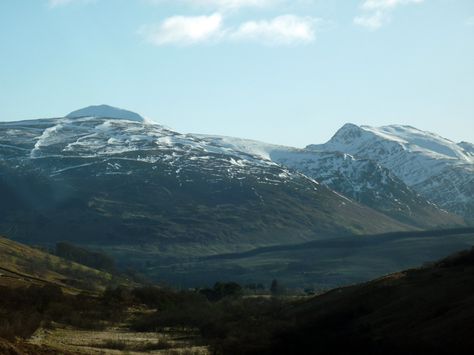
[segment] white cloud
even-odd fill
[[[474,16],[472,16],[468,18],[465,23],[467,27],[468,26],[474,26]]]
[[[358,16],[354,18],[354,23],[357,25],[365,27],[370,29],[375,30],[381,27],[387,22],[389,21],[387,15],[382,11],[376,11],[372,13],[367,15],[362,16]]]
[[[402,5],[419,4],[425,0],[364,0],[360,6],[364,14],[360,16],[356,16],[354,19],[354,24],[365,27],[372,30],[375,30],[381,27],[385,24],[389,22],[391,18],[390,14],[393,10]]]
[[[210,7],[220,9],[237,9],[247,7],[266,7],[275,5],[286,0],[143,0],[151,4],[155,4],[157,5],[167,3],[174,3],[178,2],[198,7]],[[48,2],[51,7],[55,7],[70,4],[74,2],[89,2],[93,0],[48,0]]]
[[[252,7],[263,7],[267,6],[272,5],[278,1],[272,0],[191,0],[192,2],[197,3],[202,3],[216,6],[226,8],[231,8]]]
[[[209,16],[175,16],[167,18],[164,22],[158,25],[145,25],[138,31],[146,40],[155,45],[163,45],[170,44],[187,45],[201,42],[205,42],[219,37],[222,31],[222,15],[216,13]]]
[[[270,20],[252,21],[246,22],[240,25],[237,30],[230,34],[230,38],[235,40],[254,41],[270,45],[288,45],[313,42],[316,37],[316,27],[317,19],[306,17],[302,17],[291,15],[283,15]]]
[[[203,43],[213,43],[227,41],[243,41],[256,42],[268,45],[286,45],[303,44],[313,42],[316,37],[316,27],[318,19],[307,17],[301,17],[293,15],[282,15],[269,20],[251,21],[245,22],[234,28],[224,26],[223,21],[223,15],[216,13],[209,16],[199,16],[193,17],[175,16],[165,19],[161,24],[153,25],[146,25],[141,27],[138,32],[149,42],[157,46],[168,45],[187,45]]]
[[[179,2],[194,6],[201,7],[208,7],[220,10],[230,10],[242,8],[247,7],[265,7],[274,5],[282,0],[148,0],[148,2],[155,4],[160,4],[168,2]]]

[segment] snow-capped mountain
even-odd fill
[[[421,196],[393,174],[387,168],[383,167],[373,160],[356,158],[349,154],[337,151],[317,151],[310,149],[300,149],[264,143],[256,141],[230,137],[200,135],[202,139],[256,156],[266,160],[275,162],[292,170],[297,171],[316,180],[341,194],[373,208],[398,220],[423,227],[432,227],[436,225],[449,223],[448,220],[452,217]]]
[[[363,206],[320,184],[312,178],[245,150],[232,147],[227,144],[193,135],[178,133],[138,117],[132,113],[100,105],[77,111],[65,117],[0,123],[0,232],[27,241],[41,242],[63,240],[92,244],[133,245],[151,253],[188,253],[207,254],[233,250],[243,250],[257,246],[302,241],[336,234],[380,232],[413,229],[417,223],[401,222]],[[456,224],[458,220],[447,214],[440,216],[440,224]]]
[[[395,125],[376,128],[367,126],[358,126],[351,124],[347,124],[338,131],[330,141],[324,144],[307,146],[307,150],[318,152],[337,151],[352,155],[357,158],[371,160],[386,168],[410,187],[426,198],[449,211],[463,216],[468,220],[474,220],[474,153],[473,144],[464,142],[457,144],[436,134],[424,131],[408,126]]]

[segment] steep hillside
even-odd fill
[[[107,286],[121,283],[128,284],[125,280],[119,278],[115,278],[110,274],[75,263],[60,258],[35,248],[30,247],[13,241],[0,236],[0,286],[13,287],[55,285],[60,287],[69,292],[75,293],[86,290],[89,291],[101,291]]]
[[[183,135],[152,123],[125,118],[95,117],[77,117],[71,117],[0,123],[0,193],[7,198],[0,200],[0,230],[17,239],[34,243],[67,240],[82,244],[121,246],[122,250],[139,249],[143,252],[174,255],[179,254],[208,254],[249,249],[257,246],[304,241],[336,234],[371,233],[413,229],[417,227],[395,220],[346,198],[302,174],[256,156],[190,135]],[[87,114],[93,115],[95,109],[88,108]]]

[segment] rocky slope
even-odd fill
[[[408,186],[427,199],[435,203],[442,208],[462,216],[472,222],[474,218],[474,162],[473,145],[465,142],[457,144],[433,133],[422,131],[409,126],[394,125],[376,128],[372,127],[347,124],[339,130],[329,142],[321,145],[312,145],[307,147],[308,150],[319,152],[336,151],[350,154],[359,159],[369,159],[388,169]]]

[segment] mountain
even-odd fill
[[[300,242],[328,237],[332,235],[370,233],[416,229],[415,224],[401,222],[359,204],[324,186],[307,176],[260,157],[192,135],[181,134],[114,109],[94,107],[76,111],[65,117],[0,123],[0,195],[0,231],[17,239],[31,243],[53,243],[60,240],[109,248],[124,259],[132,261],[131,250],[135,253],[137,262],[143,262],[143,254],[152,259],[155,255],[206,255],[245,250],[260,246]],[[458,222],[448,216],[442,222],[449,224]]]
[[[310,145],[306,149],[317,152],[331,152],[336,151],[352,155],[359,159],[369,159],[390,170],[390,172],[423,197],[435,203],[443,209],[462,216],[472,222],[474,218],[474,160],[473,145],[465,142],[457,144],[436,134],[419,130],[410,126],[393,125],[376,128],[367,126],[358,126],[351,124],[347,124],[340,129],[329,142],[319,145]]]
[[[400,221],[406,223],[424,228],[431,228],[438,225],[445,225],[460,223],[456,218],[437,207],[408,186],[388,169],[382,166],[373,160],[358,158],[340,151],[304,149],[300,149],[270,144],[249,140],[230,137],[200,135],[201,138],[213,143],[244,152],[281,165],[310,177],[339,193]]]

